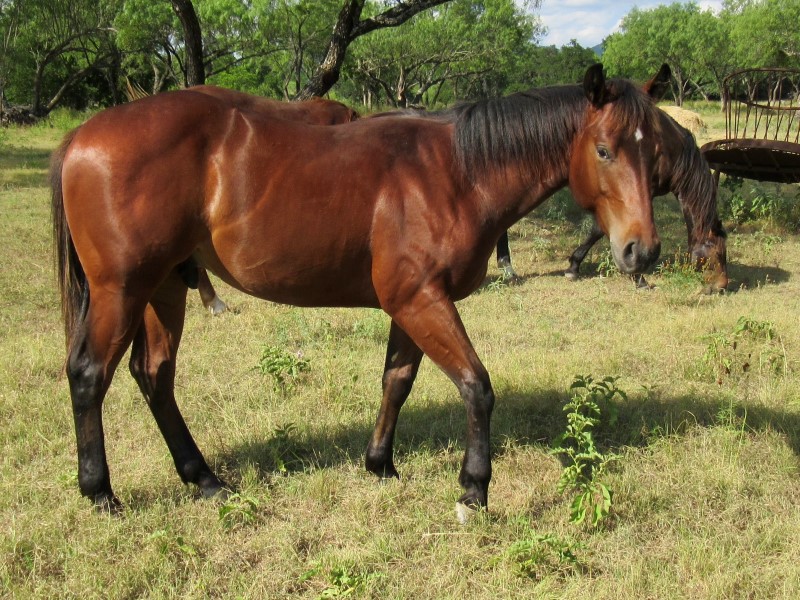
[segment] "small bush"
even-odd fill
[[[730,331],[716,332],[704,336],[707,344],[703,357],[703,363],[720,385],[726,380],[739,381],[753,371],[760,374],[765,373],[775,374],[784,372],[786,368],[786,356],[784,345],[773,323],[768,321],[760,321],[749,317],[741,316]]]
[[[310,362],[304,358],[302,352],[291,353],[277,346],[267,345],[263,349],[259,363],[256,368],[262,375],[268,375],[272,378],[275,391],[288,392],[293,386],[295,381],[304,373],[310,371]]]
[[[569,489],[577,491],[571,506],[571,523],[580,524],[589,516],[591,524],[595,528],[609,513],[613,502],[612,491],[598,479],[604,474],[609,463],[617,458],[615,454],[604,454],[596,447],[592,433],[593,428],[600,423],[601,406],[606,407],[613,417],[617,411],[611,408],[616,397],[626,399],[626,394],[616,386],[617,377],[608,377],[596,382],[591,376],[577,376],[570,388],[574,394],[563,410],[567,413],[567,427],[565,432],[557,438],[552,453],[566,457],[567,462],[559,480],[558,491],[562,493]]]

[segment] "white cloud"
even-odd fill
[[[583,47],[590,47],[600,43],[610,34],[618,30],[622,19],[634,6],[644,10],[669,3],[664,0],[629,0],[610,2],[595,0],[542,0],[539,15],[543,24],[548,28],[548,35],[542,40],[542,44],[561,46],[568,43],[572,39],[576,39]],[[702,10],[710,9],[716,14],[722,9],[722,0],[700,0],[698,4]],[[519,5],[524,6],[525,0],[517,0]]]

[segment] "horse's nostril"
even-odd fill
[[[626,263],[630,264],[636,261],[636,257],[638,248],[638,244],[634,241],[631,241],[624,247],[623,252],[623,258]]]

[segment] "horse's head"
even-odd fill
[[[691,248],[691,258],[697,270],[703,272],[704,279],[707,293],[724,292],[729,282],[727,272],[726,235],[721,223],[717,222],[717,226],[706,232],[699,238],[692,241]]]
[[[657,76],[641,89],[624,80],[605,80],[602,65],[595,65],[586,72],[583,89],[590,104],[583,129],[576,139],[570,163],[569,183],[576,201],[585,209],[593,213],[600,227],[609,237],[613,256],[618,268],[625,273],[637,273],[646,270],[660,255],[660,240],[654,224],[652,207],[653,181],[659,132],[656,108],[653,100],[661,95],[669,82],[670,72],[668,65],[663,65]]]

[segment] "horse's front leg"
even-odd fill
[[[589,251],[604,235],[602,231],[595,222],[590,233],[572,254],[569,259],[570,264],[568,268],[565,272],[565,277],[570,280],[577,280],[579,276],[579,269],[582,262],[585,258]]]
[[[466,407],[467,419],[466,447],[459,479],[464,491],[457,503],[456,508],[459,520],[464,522],[471,511],[487,506],[489,485],[491,478],[490,445],[490,420],[495,398],[488,374],[473,348],[454,304],[440,288],[422,287],[405,303],[388,307],[396,324],[405,331],[418,347],[446,373],[458,388]]]
[[[382,385],[383,395],[380,409],[372,436],[367,449],[366,458],[366,468],[380,477],[399,477],[393,462],[393,440],[399,413],[412,388],[423,354],[414,341],[392,320],[387,348]]]

